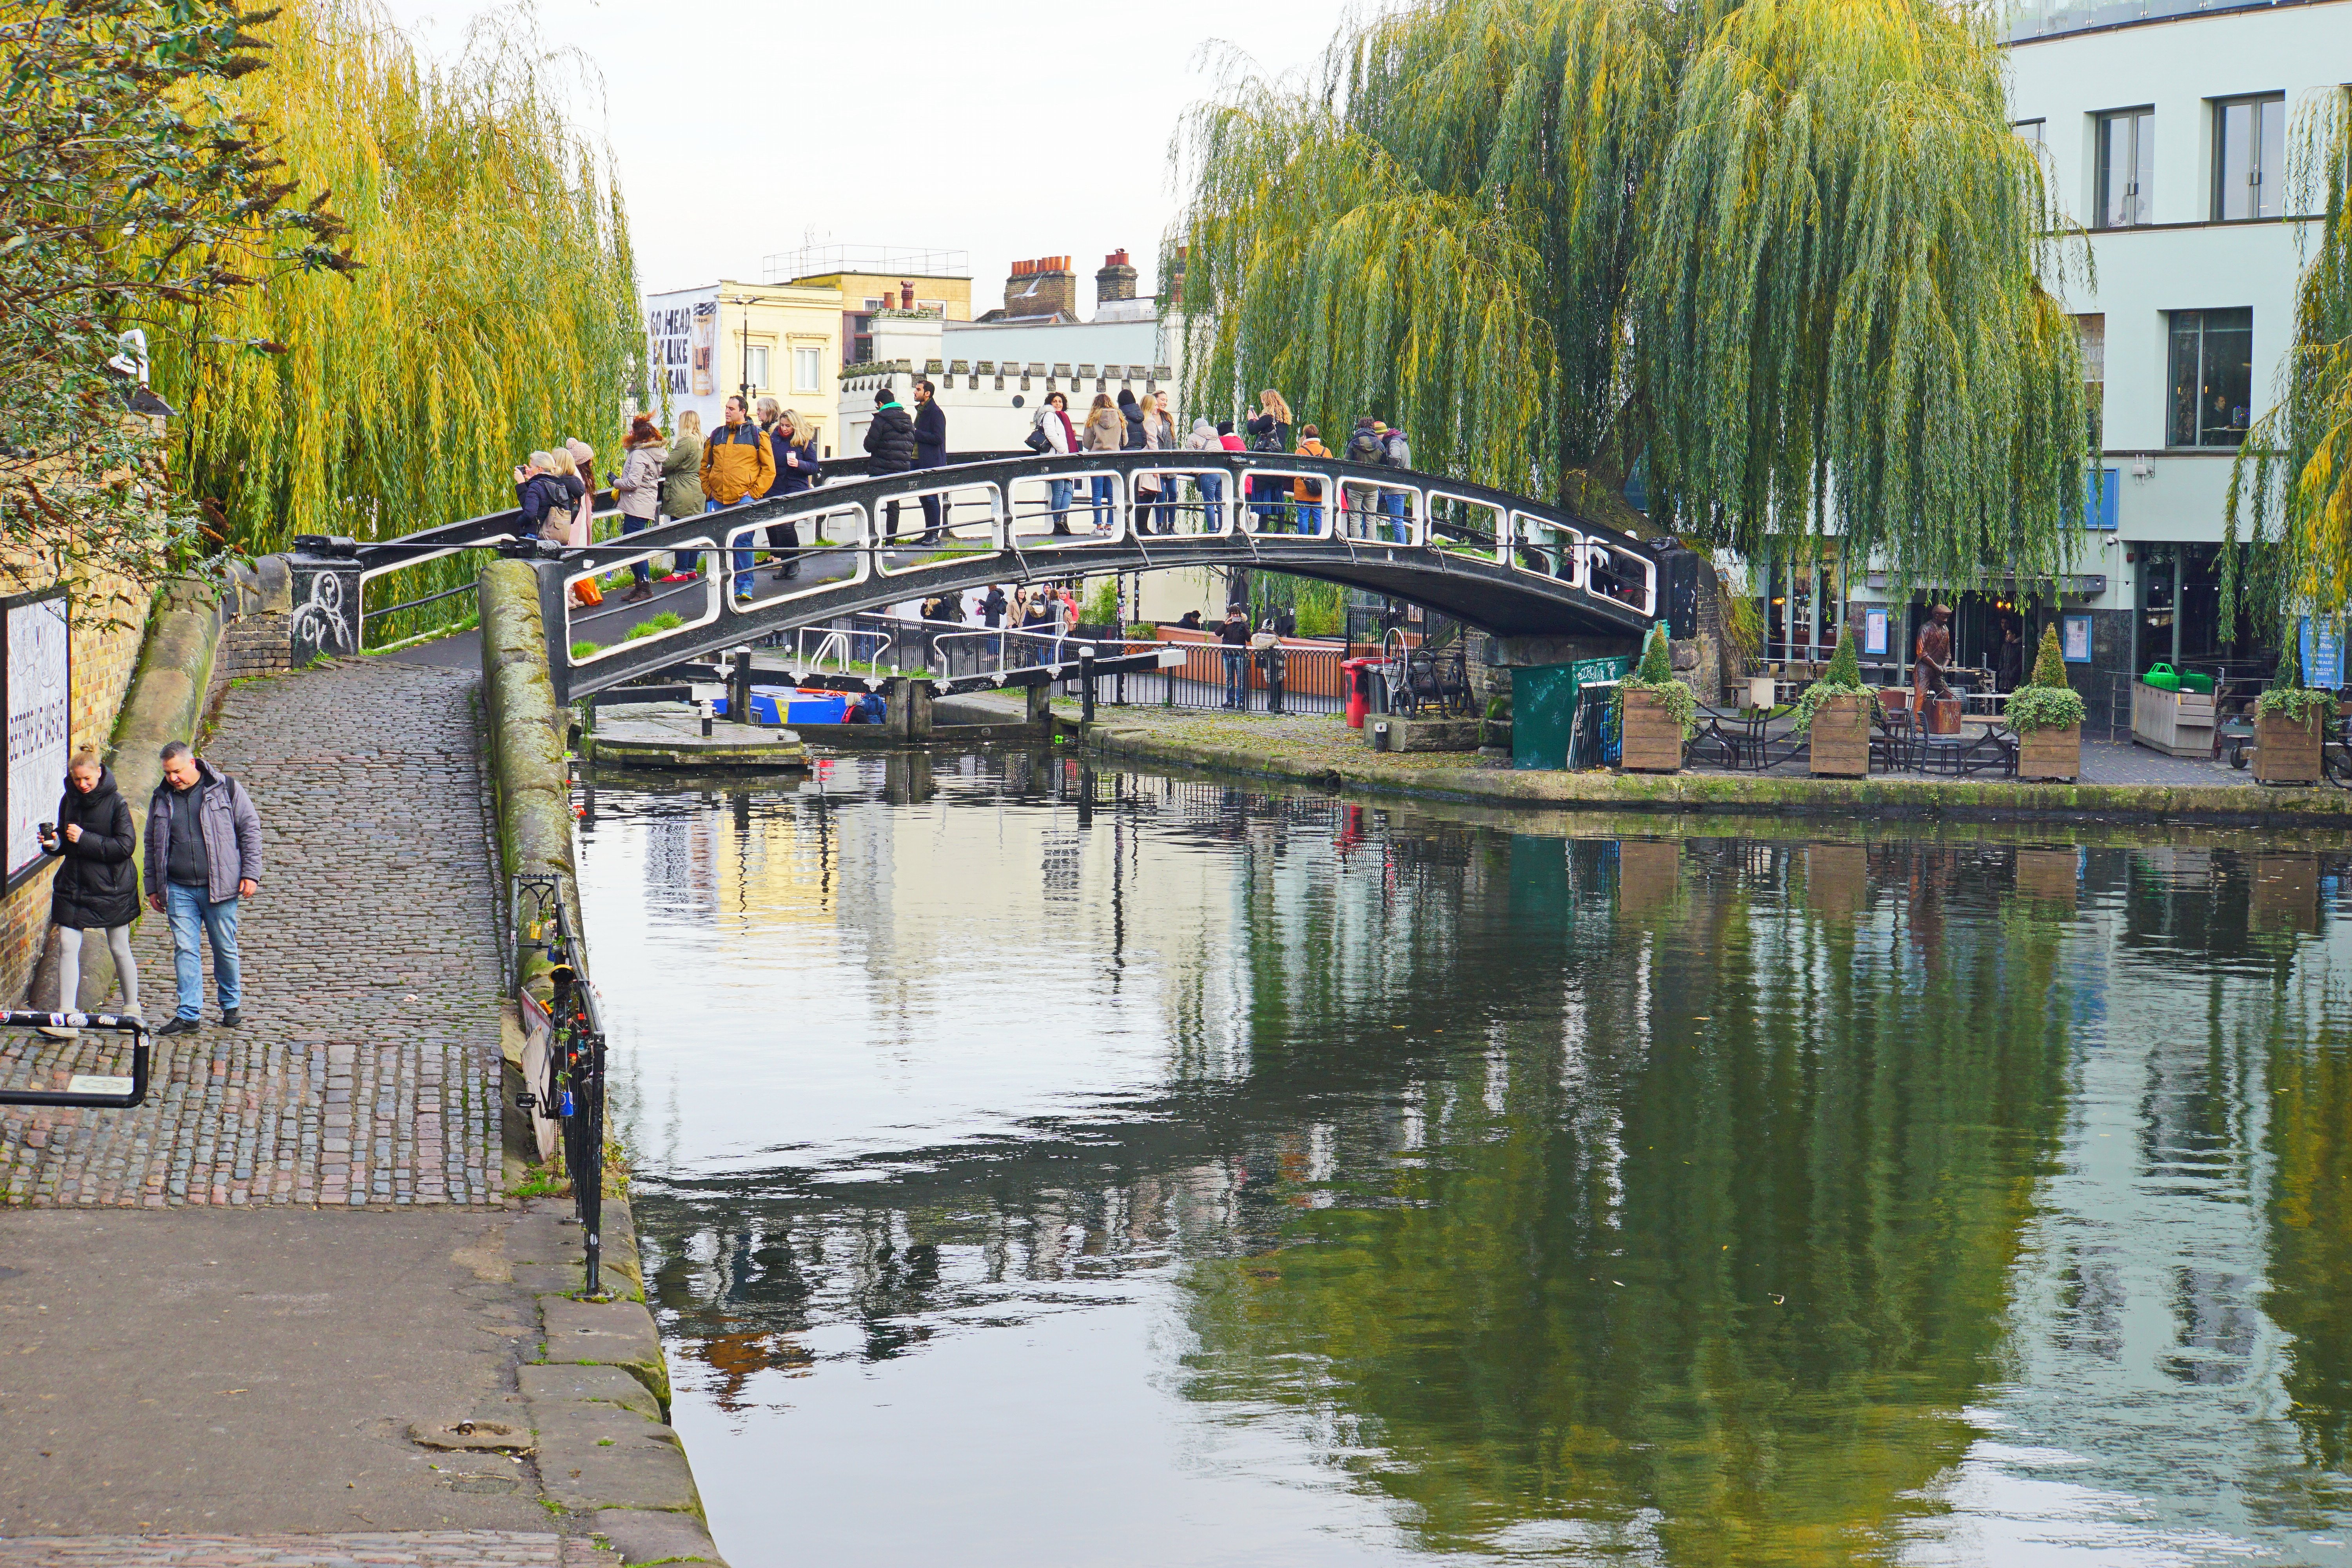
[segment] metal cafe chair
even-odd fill
[[[1874,721],[1870,744],[1870,763],[1885,772],[1916,772],[1924,767],[1924,736],[1915,713],[1906,708],[1882,710]]]

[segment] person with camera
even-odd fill
[[[194,755],[187,743],[174,741],[162,750],[163,778],[150,801],[144,879],[149,907],[168,916],[174,950],[177,1005],[174,1016],[155,1032],[160,1036],[192,1034],[200,1029],[203,986],[198,936],[209,939],[222,1025],[236,1028],[241,1023],[241,978],[237,937],[240,901],[257,893],[263,861],[257,813],[241,784]]]
[[[59,950],[58,1012],[78,1012],[84,931],[102,931],[120,979],[125,1015],[140,1016],[137,969],[129,941],[131,926],[139,912],[135,828],[131,808],[96,752],[86,749],[71,758],[55,822],[39,824],[41,848],[61,861],[53,881],[50,918],[58,934]],[[74,1038],[77,1029],[46,1026],[41,1032],[57,1038]]]

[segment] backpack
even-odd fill
[[[1262,435],[1253,436],[1249,441],[1249,450],[1264,453],[1282,454],[1286,451],[1285,426],[1278,421],[1271,430]]]
[[[1391,430],[1381,438],[1379,460],[1382,465],[1402,468],[1411,468],[1411,455],[1409,444],[1402,431]]]
[[[1378,464],[1381,460],[1381,438],[1368,427],[1359,427],[1350,437],[1345,447],[1345,457],[1349,461],[1369,465]]]

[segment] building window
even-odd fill
[[[794,391],[812,394],[820,390],[819,378],[821,372],[821,351],[813,347],[796,347],[792,351],[794,372]]]
[[[2236,447],[2242,442],[2250,421],[2252,384],[2251,309],[2177,311],[2170,313],[2170,375],[2168,445],[2178,447]]]
[[[2097,227],[2109,228],[2137,226],[2152,221],[2154,142],[2153,110],[2141,109],[2100,115],[2097,125]]]
[[[2215,104],[2215,183],[2213,216],[2221,220],[2281,216],[2281,195],[2284,174],[2284,145],[2285,117],[2284,96],[2271,97]]]
[[[2013,131],[2038,150],[2046,145],[2046,121],[2041,118],[2014,122]]]
[[[2074,316],[2078,332],[2078,345],[2083,372],[2086,406],[2091,421],[2091,446],[2095,450],[2103,447],[2104,395],[2105,331],[2104,313],[2089,313]]]
[[[745,380],[755,392],[769,386],[769,349],[764,346],[750,346],[745,351]]]

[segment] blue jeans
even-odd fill
[[[1221,473],[1202,473],[1198,478],[1198,486],[1203,511],[1202,528],[1203,531],[1213,531],[1222,526],[1223,519],[1221,514],[1224,498],[1224,476]]]
[[[624,513],[621,527],[624,537],[644,530],[651,525],[649,520],[639,519]],[[631,568],[635,583],[641,585],[648,584],[650,580],[649,563],[642,560],[634,563]]]
[[[740,547],[732,551],[733,574],[735,580],[734,591],[740,596],[749,597],[751,590],[751,582],[754,574],[753,548]],[[727,504],[706,500],[706,513],[730,510]]]
[[[1407,497],[1400,492],[1385,491],[1381,493],[1382,509],[1393,521],[1391,526],[1391,539],[1396,542],[1403,542],[1407,535],[1403,521],[1407,513]]]
[[[1299,531],[1311,535],[1320,531],[1322,510],[1319,505],[1301,503],[1297,510]]]
[[[1115,519],[1114,496],[1116,488],[1110,476],[1096,476],[1091,480],[1091,495],[1094,515],[1094,525],[1097,531],[1108,531]]]
[[[178,1017],[194,1021],[201,1016],[203,974],[199,954],[199,930],[211,942],[218,1004],[225,1011],[241,1005],[241,978],[237,942],[239,900],[234,897],[218,904],[206,900],[204,889],[170,882],[166,890],[167,916],[174,947]]]
[[[1225,678],[1225,707],[1246,709],[1247,704],[1247,653],[1243,649],[1227,648],[1223,652]]]
[[[1070,479],[1049,479],[1048,484],[1050,508],[1055,530],[1060,531],[1066,529],[1068,512],[1070,508],[1075,481]]]

